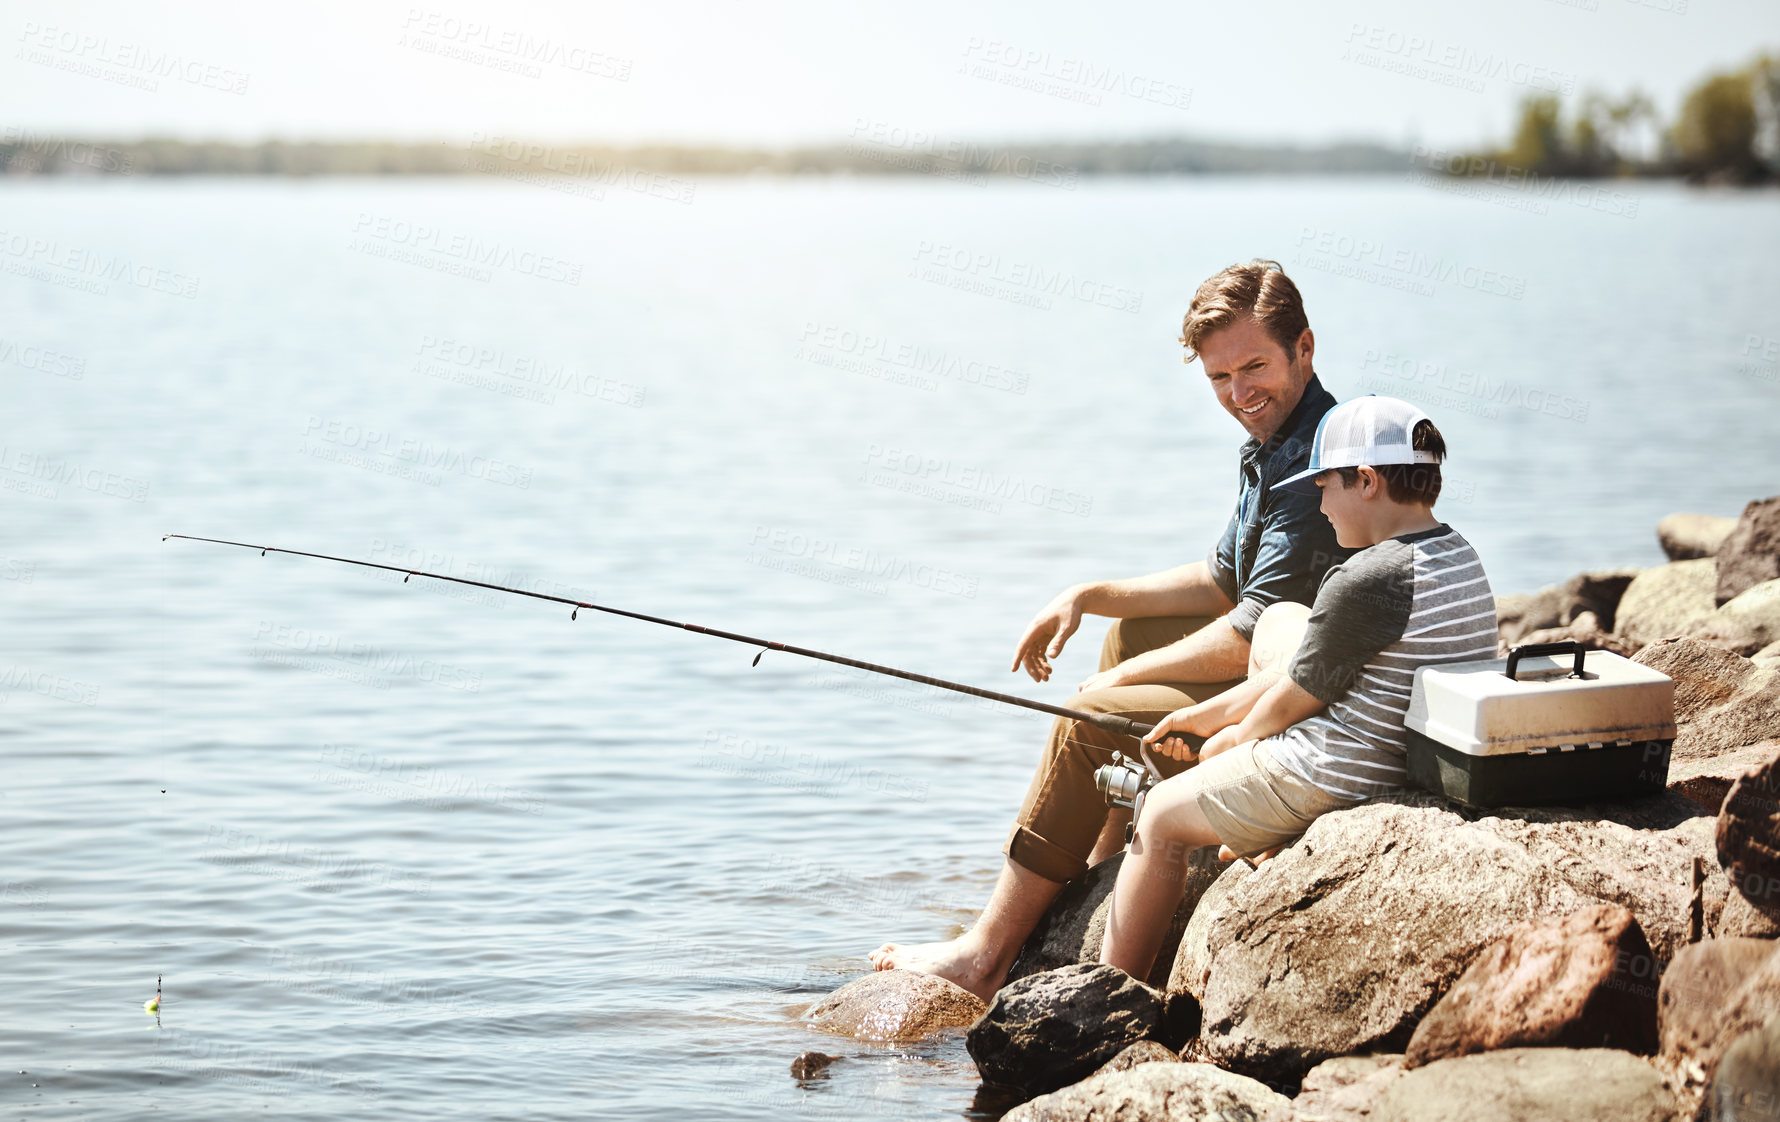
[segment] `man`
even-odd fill
[[[1309,606],[1325,571],[1345,557],[1316,497],[1270,490],[1273,485],[1305,469],[1318,421],[1335,403],[1313,371],[1314,341],[1297,288],[1275,261],[1257,261],[1226,268],[1199,286],[1185,315],[1181,339],[1189,362],[1199,357],[1216,398],[1250,436],[1240,450],[1240,495],[1228,528],[1207,559],[1143,577],[1080,584],[1065,590],[1035,617],[1018,644],[1013,666],[1043,683],[1084,613],[1113,617],[1097,672],[1066,705],[1152,723],[1236,684],[1248,668],[1256,624],[1265,608],[1285,600]],[[1066,882],[1122,848],[1127,814],[1111,815],[1092,777],[1116,750],[1136,754],[1137,742],[1080,722],[1058,718],[1004,851],[1008,855],[991,899],[972,930],[951,941],[914,945],[886,944],[870,955],[875,969],[905,968],[946,978],[988,1000],[999,987],[1020,947]],[[1163,757],[1155,761],[1167,776],[1191,765]]]

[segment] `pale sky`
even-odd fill
[[[1762,47],[1780,53],[1780,0],[1294,0],[1072,3],[942,0],[852,5],[844,0],[552,2],[317,0],[278,6],[213,0],[0,0],[0,130],[117,137],[464,139],[478,133],[556,141],[696,141],[764,145],[904,136],[970,140],[1173,136],[1318,143],[1342,138],[1458,146],[1502,139],[1524,92],[1642,85],[1668,117],[1684,91],[1710,69],[1741,65]]]

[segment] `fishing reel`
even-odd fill
[[[1110,807],[1130,808],[1133,822],[1126,824],[1125,841],[1128,845],[1133,837],[1135,823],[1139,816],[1148,791],[1163,778],[1148,754],[1147,747],[1140,744],[1140,760],[1135,760],[1118,752],[1113,752],[1112,763],[1095,770],[1095,785]]]

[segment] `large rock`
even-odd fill
[[[1683,634],[1747,657],[1753,657],[1780,640],[1780,579],[1758,584],[1718,607],[1713,614],[1689,625]]]
[[[1725,538],[1737,524],[1738,519],[1691,513],[1680,513],[1665,517],[1657,525],[1657,535],[1661,546],[1670,561],[1688,560],[1714,556]]]
[[[953,983],[934,976],[900,969],[870,973],[843,986],[810,1008],[805,1018],[811,1028],[871,1041],[904,1041],[918,1039],[942,1028],[971,1025],[987,1008],[982,1000]]]
[[[1577,642],[1590,649],[1605,650],[1626,657],[1632,657],[1641,646],[1626,637],[1603,630],[1594,612],[1584,612],[1566,626],[1548,628],[1532,631],[1520,636],[1511,643],[1502,644],[1499,653],[1506,655],[1509,648],[1515,645],[1543,644],[1566,641]]]
[[[1722,542],[1714,558],[1716,576],[1715,601],[1722,604],[1763,582],[1780,579],[1780,496],[1748,503],[1734,528]]]
[[[1549,586],[1530,596],[1497,598],[1498,634],[1504,646],[1541,640],[1530,639],[1531,633],[1548,629],[1569,627],[1585,614],[1593,616],[1600,631],[1612,633],[1620,600],[1632,581],[1642,570],[1630,568],[1589,572],[1576,575],[1561,585]]]
[[[1630,583],[1619,603],[1614,630],[1637,644],[1644,645],[1666,638],[1685,634],[1690,625],[1708,618],[1718,609],[1712,595],[1716,579],[1716,561],[1710,557],[1695,560],[1674,562],[1643,571]]]
[[[1685,796],[1700,806],[1705,813],[1717,814],[1737,779],[1767,762],[1780,752],[1780,741],[1770,741],[1737,747],[1708,758],[1672,761],[1669,769],[1668,788]]]
[[[1156,1036],[1162,1024],[1163,995],[1110,965],[1075,965],[1033,975],[1002,988],[984,1014],[971,1027],[966,1038],[967,1049],[984,1081],[1030,1093],[1046,1092],[1084,1078],[1134,1042]]]
[[[1603,1049],[1526,1048],[1505,1050],[1446,1060],[1408,1072],[1385,1088],[1371,1111],[1373,1122],[1616,1122],[1673,1122],[1676,1101],[1650,1063],[1622,1051]]]
[[[1758,911],[1780,920],[1780,749],[1771,759],[1734,782],[1720,810],[1715,841],[1720,864],[1727,869],[1733,886]]]
[[[1672,759],[1676,761],[1711,758],[1738,747],[1780,737],[1780,664],[1762,665],[1691,639],[1675,639],[1656,642],[1640,651],[1634,660],[1668,675],[1675,683],[1675,710],[1678,729]]]
[[[1062,1090],[1033,1099],[1003,1116],[1003,1122],[1215,1122],[1253,1122],[1290,1105],[1290,1100],[1260,1082],[1202,1063],[1146,1063],[1125,1071],[1096,1076]]]
[[[1128,1046],[1094,1072],[1093,1077],[1126,1070],[1144,1063],[1162,1062],[1175,1063],[1181,1062],[1181,1057],[1160,1042],[1145,1039]]]
[[[1214,883],[1202,896],[1184,934],[1170,973],[1167,989],[1169,997],[1184,994],[1198,1000],[1203,999],[1211,965],[1210,935],[1214,925],[1235,907],[1234,897],[1243,880],[1257,870],[1246,862],[1237,861],[1231,863]]]
[[[1114,884],[1125,854],[1121,852],[1087,870],[1083,875],[1068,883],[1041,919],[1021,949],[1009,972],[1006,984],[1040,972],[1070,965],[1098,963]],[[1216,859],[1217,847],[1202,847],[1191,854],[1185,865],[1181,900],[1147,981],[1153,987],[1164,988],[1183,932],[1200,898],[1226,867]]]
[[[1680,1099],[1684,1117],[1690,1117],[1702,1101],[1725,1052],[1741,1036],[1780,1015],[1780,956],[1773,941],[1749,939],[1714,939],[1685,948],[1662,978],[1659,1011],[1660,1051],[1656,1062]]]
[[[1201,1042],[1208,1055],[1221,1065],[1268,1079],[1294,1080],[1325,1059],[1358,1052],[1403,1050],[1415,1024],[1483,948],[1531,915],[1571,912],[1589,902],[1524,848],[1445,809],[1377,803],[1321,816],[1298,842],[1236,884],[1205,933],[1209,976],[1204,984]]]
[[[1708,1097],[1712,1118],[1733,1122],[1752,1122],[1757,1119],[1772,1119],[1780,1114],[1780,1018],[1767,1023],[1764,1027],[1744,1033],[1726,1051],[1715,1074]]]
[[[1604,904],[1587,907],[1560,919],[1533,919],[1484,949],[1417,1026],[1407,1048],[1407,1066],[1415,1067],[1462,1055],[1515,1047],[1552,1046],[1575,1048],[1614,1047],[1641,1053],[1655,1052],[1657,1003],[1648,965],[1654,962],[1650,947],[1631,913],[1622,907]],[[1639,978],[1638,963],[1646,964]]]
[[[1300,1091],[1288,1108],[1266,1116],[1262,1122],[1360,1122],[1371,1117],[1373,1108],[1384,1089],[1405,1073],[1404,1058],[1401,1054],[1372,1054],[1367,1056],[1340,1057],[1323,1062],[1305,1076]]]

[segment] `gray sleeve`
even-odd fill
[[[1267,605],[1250,595],[1240,600],[1235,607],[1224,618],[1244,640],[1252,643],[1254,630],[1261,614]]]
[[[1329,571],[1315,598],[1304,638],[1287,672],[1294,682],[1326,704],[1336,702],[1352,688],[1366,664],[1380,651],[1401,639],[1414,605],[1413,545],[1389,540],[1362,551]]]

